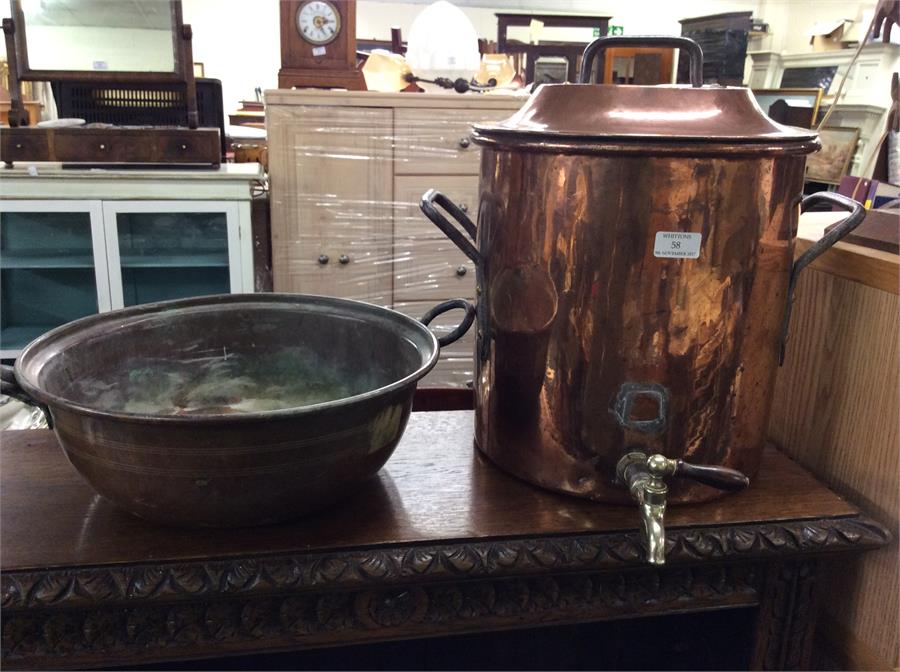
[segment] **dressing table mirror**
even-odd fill
[[[10,17],[2,19],[9,67],[10,102],[9,127],[0,136],[0,157],[9,166],[15,161],[56,161],[81,164],[183,164],[218,165],[222,158],[219,128],[200,128],[191,44],[191,26],[183,24],[181,0],[10,0]],[[31,127],[22,102],[21,83],[25,81],[45,81],[58,85],[76,83],[86,91],[85,105],[121,106],[115,124],[69,121]],[[160,112],[155,119],[148,108],[155,108]]]

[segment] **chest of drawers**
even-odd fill
[[[421,214],[417,203],[428,188],[438,188],[467,210],[474,219],[477,215],[480,150],[470,139],[472,123],[509,118],[525,101],[519,97],[276,90],[267,92],[266,122],[269,143],[274,291],[330,295],[367,301],[396,309],[419,319],[435,303],[451,298],[475,299],[475,270],[472,263]],[[472,377],[473,333],[444,349],[439,364],[422,384],[433,387],[464,386]],[[436,330],[449,329],[461,316],[453,311],[436,321]]]

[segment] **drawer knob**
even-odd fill
[[[470,145],[470,140],[468,137],[464,137],[460,139],[458,144],[460,148],[465,149],[469,147]]]
[[[181,148],[182,150],[186,150],[187,149],[187,145],[185,144],[181,144]]]
[[[22,149],[22,145],[21,143],[17,143],[16,145],[16,149]]]
[[[468,212],[468,207],[466,203],[461,203],[459,207],[462,212]]]
[[[467,268],[463,265],[461,265],[456,268],[456,275],[460,277],[465,276],[467,272]]]
[[[105,150],[106,149],[106,145],[102,143],[99,145],[99,149],[101,150]]]
[[[350,262],[350,258],[347,254],[343,254],[339,256],[339,262],[340,264],[345,265],[349,263]]]
[[[329,261],[329,256],[325,254],[321,254],[318,258],[318,262],[320,265],[324,265],[328,263]]]

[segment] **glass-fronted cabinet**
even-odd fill
[[[128,306],[157,301],[242,291],[240,249],[236,205],[181,201],[175,202],[104,202],[105,233],[110,267],[110,284],[113,307]]]
[[[224,201],[146,200],[5,200],[0,201],[0,359],[12,359],[34,338],[59,325],[90,314],[150,302],[212,294],[254,291],[249,213],[249,203]]]
[[[0,213],[0,358],[11,358],[30,341],[52,328],[81,317],[111,308],[101,206],[99,201],[16,201],[3,203]]]

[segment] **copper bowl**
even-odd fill
[[[353,493],[361,482],[375,474],[393,453],[408,419],[417,382],[437,363],[440,342],[424,324],[394,311],[355,301],[302,295],[251,294],[215,296],[150,304],[83,318],[47,333],[28,345],[16,362],[14,378],[5,370],[2,392],[43,405],[67,458],[96,491],[130,513],[159,522],[187,526],[243,526],[278,522],[315,511]],[[475,309],[457,299],[432,309],[423,323],[454,307],[466,309],[466,318],[451,336],[460,337],[471,322]]]

